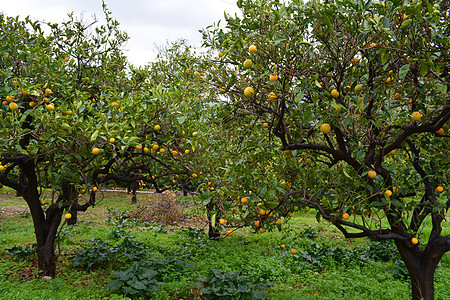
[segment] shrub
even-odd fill
[[[74,256],[71,260],[74,267],[81,267],[85,268],[88,272],[94,267],[107,264],[111,262],[114,255],[114,250],[113,246],[106,242],[100,239],[93,238],[89,243],[89,247],[83,247],[83,250],[78,250],[74,252]]]
[[[262,299],[265,295],[264,289],[265,290],[274,284],[272,283],[252,282],[248,277],[239,272],[231,272],[223,273],[217,269],[213,269],[207,279],[201,277],[197,279],[201,282],[195,282],[196,287],[200,289],[202,293],[202,297],[205,299]]]
[[[35,258],[37,246],[35,242],[34,244],[27,246],[22,247],[16,246],[9,248],[5,249],[8,253],[10,255],[14,257],[16,257],[20,259],[28,259]]]

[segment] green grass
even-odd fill
[[[219,269],[223,272],[240,271],[252,278],[258,278],[264,281],[272,281],[276,284],[267,290],[266,299],[406,299],[410,297],[409,281],[395,276],[394,271],[396,267],[393,263],[369,260],[363,264],[353,261],[336,262],[332,259],[321,260],[322,266],[318,268],[302,264],[301,250],[307,251],[313,243],[321,247],[340,247],[349,251],[366,247],[369,242],[365,239],[346,240],[336,228],[325,222],[316,223],[315,212],[297,212],[287,225],[287,230],[283,232],[274,231],[254,235],[250,229],[239,230],[232,236],[218,242],[196,237],[196,232],[191,232],[187,229],[176,229],[166,226],[128,222],[127,232],[143,243],[152,257],[162,259],[169,255],[183,259],[192,264],[193,268],[172,271],[165,275],[168,285],[161,287],[160,292],[152,299],[169,299],[176,294],[180,297],[189,298],[194,283],[199,276],[207,277],[211,269]],[[112,232],[120,230],[120,222],[107,219],[112,217],[110,207],[115,207],[117,211],[133,209],[129,197],[124,194],[116,194],[111,197],[106,196],[96,207],[86,214],[80,214],[78,225],[70,227],[65,226],[61,234],[62,253],[58,260],[58,275],[56,279],[46,280],[38,276],[34,259],[22,260],[9,256],[5,249],[15,246],[31,245],[35,239],[31,218],[25,218],[17,214],[0,215],[0,299],[123,299],[122,296],[112,294],[104,288],[111,279],[111,275],[120,262],[115,262],[88,272],[81,268],[72,268],[70,260],[74,250],[80,249],[92,238],[97,238],[114,243],[122,242],[113,238]],[[436,299],[450,299],[450,256],[448,252],[443,258],[435,276]],[[304,234],[306,228],[317,232],[317,236]],[[450,230],[450,223],[443,222],[445,232]],[[430,230],[430,223],[424,228],[424,237]],[[290,253],[291,247],[297,249],[297,256]],[[287,248],[281,249],[280,244],[285,244]],[[23,206],[24,202],[16,201]]]

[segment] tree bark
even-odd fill
[[[396,245],[403,260],[408,270],[411,284],[412,294],[412,300],[418,300],[424,299],[427,300],[434,300],[434,277],[435,271],[445,251],[441,251],[442,249],[441,245],[442,239],[432,240],[430,239],[425,250],[422,250],[418,245],[410,246],[407,243],[399,241],[395,241]]]
[[[32,216],[37,245],[38,265],[41,275],[54,277],[56,273],[55,239],[58,227],[60,223],[62,212],[55,204],[49,208],[50,216],[48,212],[46,219],[44,212],[40,203],[40,199],[38,191],[38,184],[35,169],[35,165],[32,159],[29,159],[20,164],[20,169],[23,173],[26,180],[21,194],[27,203]]]

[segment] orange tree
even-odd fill
[[[28,204],[33,220],[37,243],[38,266],[43,275],[55,276],[56,266],[55,243],[63,212],[67,222],[73,220],[77,211],[84,211],[95,204],[98,187],[110,180],[132,184],[136,182],[146,182],[158,192],[164,191],[169,180],[186,171],[181,160],[182,134],[179,130],[181,110],[175,103],[181,96],[177,89],[164,89],[157,79],[150,79],[151,67],[129,68],[120,46],[128,37],[118,29],[118,23],[110,17],[109,11],[104,7],[106,24],[98,27],[69,15],[69,20],[60,24],[48,24],[52,33],[47,37],[43,32],[41,23],[0,15],[0,25],[2,29],[0,52],[1,81],[0,96],[2,100],[0,124],[0,183],[17,191]],[[57,197],[45,200],[49,188]],[[183,124],[189,126],[196,119],[187,117]],[[83,194],[88,194],[88,200],[81,203]],[[191,105],[185,104],[186,109]]]
[[[243,114],[248,118],[265,120],[280,146],[292,159],[287,165],[272,161],[274,169],[283,169],[290,175],[284,193],[271,195],[278,201],[264,201],[269,185],[254,181],[253,196],[234,206],[248,211],[240,220],[265,219],[287,214],[293,203],[300,201],[317,209],[318,215],[333,224],[348,238],[368,237],[373,240],[393,240],[409,271],[413,299],[434,299],[434,272],[441,258],[450,248],[450,236],[442,232],[442,223],[450,205],[448,198],[449,161],[448,124],[450,113],[448,88],[450,67],[448,58],[449,40],[448,4],[444,1],[412,2],[405,6],[403,1],[368,2],[364,1],[311,1],[303,5],[301,1],[242,1],[237,2],[243,13],[242,17],[226,17],[226,30],[213,27],[203,31],[204,45],[219,53],[218,59],[209,59],[209,68],[204,70],[217,92],[226,92],[221,104],[230,108],[229,116]],[[421,234],[423,227],[429,218],[432,226],[430,235]],[[252,208],[260,201],[265,211],[259,217]],[[245,192],[244,179],[234,184]],[[254,123],[246,120],[237,125],[246,127]]]

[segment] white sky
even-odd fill
[[[197,31],[223,19],[224,11],[232,15],[240,12],[234,0],[104,0],[112,15],[120,24],[120,28],[128,34],[130,38],[126,46],[126,53],[130,61],[136,65],[142,65],[156,58],[156,45],[164,45],[168,41],[174,41],[179,38],[185,38],[191,45],[200,46],[202,35]],[[101,0],[0,0],[0,11],[9,16],[19,16],[24,17],[28,15],[37,20],[57,22],[67,18],[67,14],[72,11],[77,15],[83,13],[86,18],[90,18],[95,14],[99,20],[103,19]]]

